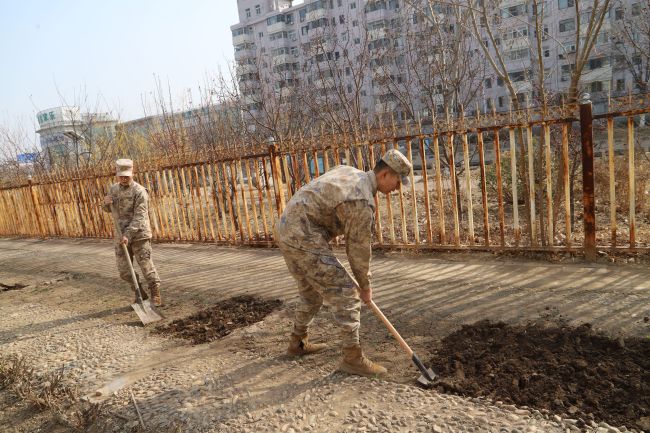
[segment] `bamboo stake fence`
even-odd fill
[[[376,216],[374,244],[375,248],[429,250],[437,249],[559,251],[582,252],[591,257],[599,250],[648,251],[650,241],[637,213],[644,213],[636,183],[637,171],[647,172],[648,159],[637,156],[639,149],[635,136],[635,116],[650,113],[650,99],[645,95],[619,102],[623,108],[592,117],[590,102],[551,108],[545,116],[533,111],[479,116],[427,127],[420,124],[372,128],[368,126],[348,135],[321,134],[297,137],[258,147],[136,161],[135,180],[147,188],[150,195],[150,216],[154,241],[273,246],[273,225],[292,196],[303,185],[338,164],[346,164],[370,171],[381,154],[391,148],[400,149],[417,168],[411,176],[411,184],[390,195],[375,197]],[[91,238],[111,238],[112,217],[101,209],[103,197],[114,180],[112,167],[95,167],[82,170],[57,170],[15,186],[0,189],[0,236]],[[594,147],[602,147],[602,176],[608,180],[601,197],[593,189]],[[618,142],[626,151],[617,155],[615,125],[625,124],[625,138]],[[604,145],[594,144],[592,130],[603,119]],[[627,211],[620,214],[621,184],[627,192]],[[618,178],[617,161],[627,167],[625,178]],[[572,180],[572,166],[584,175]]]

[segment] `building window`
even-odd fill
[[[510,7],[504,8],[501,10],[501,14],[502,18],[506,18],[511,17],[525,15],[527,12],[527,5],[524,3],[516,5]]]
[[[340,15],[339,18],[339,20],[340,24],[344,24],[345,23],[345,19],[344,15]]]
[[[350,9],[355,9],[356,7],[356,2],[352,2],[351,4],[350,2]]]
[[[544,57],[548,58],[549,56],[550,58],[550,51],[549,49],[545,49],[544,52]]]
[[[337,0],[337,6],[340,7],[342,6],[342,0]]]
[[[603,83],[600,81],[596,81],[591,83],[591,92],[599,92],[603,91]]]
[[[615,20],[622,20],[624,17],[624,9],[619,7],[615,9]]]
[[[599,58],[595,59],[590,59],[589,62],[589,66],[590,70],[598,69],[602,67],[604,65],[604,61],[603,58]]]
[[[492,82],[491,78],[487,78],[486,80],[485,78],[485,87],[489,89],[492,87]]]
[[[358,25],[358,20],[353,20],[352,23],[353,27],[357,27]]]
[[[631,14],[634,18],[634,16],[639,16],[641,13],[641,2],[637,2],[637,3],[632,4],[631,9]]]
[[[499,96],[498,98],[498,102],[499,108],[503,108],[504,106],[504,98],[503,96]]]
[[[573,18],[569,19],[563,20],[559,22],[559,32],[564,32],[571,31],[575,30],[575,20]]]
[[[558,0],[558,5],[559,9],[565,9],[570,7],[574,7],[574,0]]]
[[[245,9],[245,14],[247,18],[250,18],[251,16],[251,12],[250,8],[246,8],[248,9]]]
[[[264,34],[263,32],[258,32],[258,38],[261,38],[259,39],[263,38]]]
[[[255,8],[256,14],[259,15],[261,14],[261,5],[256,5]]]
[[[619,91],[624,91],[625,89],[625,79],[617,79],[616,82],[616,90]]]

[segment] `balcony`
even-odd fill
[[[392,14],[388,12],[387,9],[378,9],[370,12],[366,12],[366,18],[367,22],[371,22],[387,18]]]
[[[285,30],[289,27],[285,22],[277,22],[270,25],[267,25],[267,33],[270,34]]]
[[[502,41],[502,51],[510,51],[522,49],[530,47],[530,42],[527,36],[519,37]]]
[[[255,64],[244,64],[238,66],[237,69],[238,74],[245,74],[257,72],[257,65]]]
[[[327,17],[327,10],[323,8],[308,12],[306,15],[306,21],[309,22],[317,20],[323,18]]]
[[[612,65],[607,65],[602,67],[585,72],[582,73],[581,80],[582,83],[588,83],[596,81],[604,81],[609,82],[612,77]]]
[[[272,65],[275,66],[290,63],[292,63],[294,59],[294,56],[290,54],[281,54],[273,57],[272,61]]]
[[[322,78],[324,79],[319,79],[314,81],[314,86],[319,89],[333,89],[335,86],[335,82],[334,78]]]
[[[399,104],[395,101],[386,101],[388,102],[380,103],[380,102],[375,104],[374,108],[376,113],[386,113],[395,111],[398,105]]]
[[[235,46],[240,45],[244,43],[250,42],[250,43],[254,42],[254,35],[251,33],[245,33],[233,37],[233,45]]]
[[[235,51],[235,58],[236,60],[240,60],[246,58],[255,58],[257,57],[257,53],[255,48],[251,48],[247,49],[243,49],[238,51]]]
[[[370,41],[385,38],[387,37],[387,32],[385,28],[380,28],[376,29],[373,29],[368,31],[368,37]]]
[[[513,82],[512,84],[514,89],[517,94],[522,93],[527,93],[531,92],[533,87],[532,85],[532,81],[528,80],[524,80],[524,81]]]

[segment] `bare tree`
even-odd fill
[[[612,39],[612,45],[616,66],[623,66],[631,75],[636,89],[642,93],[646,93],[650,90],[649,86],[650,80],[650,0],[640,0],[628,7],[626,3],[619,3],[614,6],[614,21]],[[622,92],[631,90],[623,84],[615,91]]]

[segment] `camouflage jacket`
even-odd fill
[[[128,238],[130,242],[145,239],[150,239],[152,236],[149,219],[148,206],[149,197],[145,188],[133,180],[130,185],[125,188],[118,183],[113,184],[109,189],[108,193],[113,199],[113,205],[102,205],[104,211],[112,213],[114,220],[114,231],[116,239],[119,239],[122,234]]]
[[[347,256],[355,278],[361,289],[370,288],[370,278],[371,240],[374,223],[375,197],[377,187],[375,175],[373,171],[365,172],[349,166],[337,166],[303,187],[291,198],[276,225],[276,233],[277,241],[289,246],[314,254],[333,255],[328,242],[340,235],[345,235]]]

